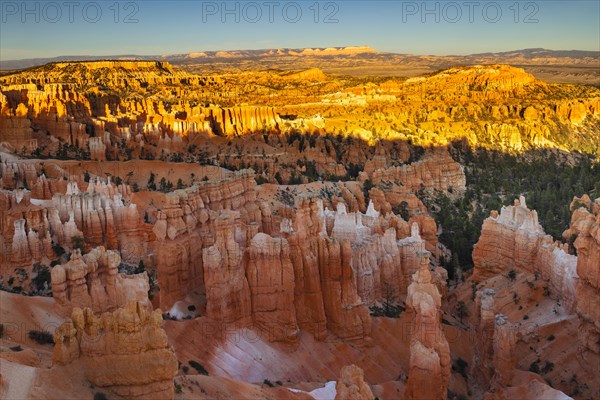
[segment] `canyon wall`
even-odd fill
[[[166,195],[166,205],[159,211],[153,230],[156,240],[150,245],[154,250],[153,264],[158,272],[159,305],[166,310],[195,290],[206,294],[206,308],[200,312],[216,322],[244,326],[250,323],[269,334],[269,339],[277,341],[295,341],[300,329],[305,329],[320,339],[325,338],[328,331],[343,339],[363,340],[369,337],[371,322],[367,306],[381,304],[385,301],[400,302],[406,295],[411,276],[418,268],[417,252],[425,249],[425,242],[420,236],[416,221],[407,232],[407,222],[392,214],[382,216],[370,204],[366,213],[347,212],[345,203],[338,201],[336,212],[325,208],[322,201],[312,197],[300,199],[293,210],[288,208],[277,210],[257,200],[256,185],[251,173],[242,171],[220,181],[209,181]]]

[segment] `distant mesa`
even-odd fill
[[[200,58],[207,57],[207,54],[204,52],[190,52],[192,53],[188,53],[187,57],[190,58],[194,59],[195,58]]]
[[[367,46],[362,46],[358,47],[352,46],[351,47],[335,48],[316,49],[306,48],[299,52],[290,51],[289,54],[293,55],[306,56],[329,56],[350,55],[367,54],[365,53],[375,54],[379,53],[379,52]]]
[[[350,46],[348,47],[312,48],[289,49],[287,48],[272,49],[256,50],[242,50],[220,51],[194,52],[186,54],[184,58],[189,59],[205,58],[209,59],[216,58],[242,58],[284,56],[299,56],[303,57],[310,56],[316,57],[337,56],[354,56],[364,54],[380,54],[379,52],[367,46]],[[167,55],[163,58],[179,58],[175,55]]]

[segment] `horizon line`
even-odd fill
[[[90,54],[63,54],[51,56],[42,56],[25,58],[2,60],[0,63],[5,63],[65,57],[145,57],[149,58],[154,57],[161,58],[179,56],[183,56],[195,53],[217,53],[221,52],[228,53],[250,51],[289,50],[296,50],[319,49],[317,50],[330,49],[368,48],[376,52],[371,54],[383,54],[425,56],[448,57],[462,57],[509,53],[532,50],[559,52],[583,52],[596,53],[600,57],[600,50],[593,50],[573,48],[569,49],[552,49],[540,47],[530,47],[518,49],[501,51],[490,51],[473,53],[457,54],[411,53],[406,53],[395,51],[380,51],[368,45],[348,45],[346,46],[333,46],[317,47],[313,46],[303,47],[272,47],[235,49],[209,50],[194,50],[185,52],[181,52],[160,54],[100,54],[96,55]],[[356,54],[370,54],[366,52]]]

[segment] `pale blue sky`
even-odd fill
[[[67,55],[112,55],[127,54],[154,55],[216,50],[317,47],[368,45],[378,50],[403,53],[444,55],[502,51],[538,47],[559,50],[575,49],[600,51],[600,2],[596,0],[584,1],[434,1],[254,1],[161,1],[149,0],[127,1],[72,1],[70,6],[63,1],[13,1],[1,0],[0,33],[0,60]],[[124,22],[129,14],[131,23]],[[232,12],[227,15],[225,7]]]

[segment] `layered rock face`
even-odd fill
[[[484,222],[480,238],[473,251],[474,271],[473,280],[483,279],[506,272],[513,267],[531,271],[539,243],[545,235],[543,229],[539,223],[536,210],[530,211],[525,204],[525,200],[522,196],[520,200],[515,200],[515,206],[503,207],[499,215],[495,212]]]
[[[292,227],[285,236],[290,246],[291,261],[294,269],[294,302],[296,311],[297,321],[300,328],[312,333],[317,339],[322,340],[327,336],[327,319],[324,306],[322,284],[319,269],[319,261],[318,242],[315,238],[322,232],[324,220],[320,217],[322,210],[318,201],[305,200],[296,212]]]
[[[89,308],[96,313],[114,310],[125,305],[130,301],[135,301],[151,311],[152,307],[148,299],[149,284],[147,273],[131,276],[117,273],[121,258],[116,251],[106,250],[102,247],[98,247],[82,256],[80,251],[76,249],[72,252],[70,261],[63,265],[56,265],[51,271],[52,294],[58,305],[64,308],[63,312],[69,315],[73,308]]]
[[[584,346],[596,353],[600,353],[600,198],[593,201],[586,195],[580,199],[575,198],[571,206],[573,213],[570,228],[563,235],[568,240],[575,238],[574,245],[577,250],[577,272],[579,276],[579,281],[576,288],[577,312],[581,318],[580,339]]]
[[[32,192],[27,190],[5,191],[0,192],[0,200],[5,206],[0,211],[0,239],[8,250],[0,259],[0,264],[11,270],[21,267],[29,267],[36,262],[48,263],[56,257],[53,246],[57,245],[69,250],[74,248],[73,238],[83,238],[87,247],[103,246],[107,248],[120,250],[121,256],[125,262],[137,264],[147,252],[145,244],[147,240],[144,226],[135,204],[125,205],[124,198],[130,197],[131,191],[126,185],[117,186],[109,182],[93,179],[89,183],[85,192],[80,191],[76,180],[66,181],[61,185],[50,185],[43,174],[37,180]],[[51,193],[62,188],[64,193]],[[43,196],[35,199],[33,194]],[[25,176],[31,175],[25,170]]]
[[[512,206],[503,207],[499,215],[496,211],[484,221],[480,238],[473,251],[474,271],[472,279],[476,281],[480,281],[495,275],[506,273],[512,269],[540,273],[543,278],[547,280],[564,301],[568,309],[572,309],[575,303],[575,288],[577,276],[577,257],[568,254],[568,246],[559,242],[554,242],[551,236],[545,234],[543,229],[539,223],[536,211],[527,209],[524,196]]]
[[[514,351],[517,339],[518,327],[508,321],[506,317],[501,314],[496,314],[495,310],[494,289],[484,289],[476,293],[476,325],[471,335],[474,348],[473,360],[470,373],[474,380],[474,388],[481,393],[490,390],[494,391],[511,385],[516,363]]]
[[[31,267],[32,263],[39,262],[45,259],[54,257],[49,219],[47,210],[41,206],[32,204],[31,193],[26,190],[7,191],[1,190],[0,195],[0,239],[3,249],[0,259],[0,264],[9,271],[19,268]]]
[[[472,332],[471,339],[475,346],[473,361],[471,365],[471,373],[479,387],[488,388],[494,373],[493,357],[494,351],[494,345],[493,338],[495,330],[494,290],[490,289],[485,289],[476,293],[476,324],[475,328]]]
[[[204,281],[206,289],[207,304],[206,311],[207,316],[214,320],[226,323],[232,323],[237,322],[241,324],[247,323],[252,315],[251,293],[245,270],[242,247],[236,240],[236,224],[239,229],[239,216],[234,212],[229,213],[223,212],[215,222],[215,244],[203,250]],[[259,312],[258,319],[262,319]]]
[[[385,218],[375,211],[371,203],[365,215],[358,212],[348,213],[343,203],[339,203],[336,212],[325,209],[321,200],[307,199],[300,206],[291,225],[285,232],[291,246],[301,252],[291,257],[295,270],[297,295],[296,300],[298,320],[301,327],[305,327],[318,335],[322,333],[319,328],[325,320],[328,329],[340,337],[353,338],[369,335],[370,324],[366,307],[386,301],[398,301],[407,294],[408,279],[418,268],[419,263],[417,253],[425,248],[425,242],[420,238],[418,224],[413,224],[411,232],[407,234],[403,226],[393,218]],[[320,283],[315,280],[320,277]]]
[[[32,137],[33,131],[31,127],[31,122],[27,117],[27,108],[22,104],[15,109],[11,109],[7,98],[0,89],[0,131],[2,134],[0,141],[3,145],[8,145],[10,150],[16,153],[22,153],[24,149],[26,154],[28,154],[37,148],[37,140]]]
[[[107,155],[113,159],[117,158],[120,151],[127,149],[130,157],[154,153],[153,147],[157,146],[168,153],[185,151],[184,139],[190,144],[200,135],[235,136],[263,130],[277,129],[282,120],[272,107],[238,106],[198,106],[199,98],[233,96],[238,94],[229,94],[219,77],[190,74],[174,68],[167,62],[121,61],[100,61],[102,62],[55,63],[41,71],[37,69],[0,80],[0,114],[4,116],[0,122],[0,128],[5,135],[2,142],[10,151],[20,153],[23,149],[28,155],[38,147],[37,140],[32,137],[32,123],[38,131],[46,131],[61,142],[43,143],[50,151],[60,151],[66,144],[88,153],[92,160],[105,161]],[[123,97],[98,95],[98,87],[90,88],[88,83],[93,81],[100,87],[111,87]],[[132,91],[160,93],[160,99],[129,98],[127,94]],[[177,104],[165,105],[175,99]]]
[[[432,276],[429,266],[429,252],[420,252],[420,268],[413,276],[413,281],[408,290],[407,304],[411,313],[414,313],[414,326],[410,346],[410,365],[407,384],[404,399],[446,399],[451,366],[450,349],[441,327],[441,317],[440,313],[441,301],[441,296],[436,286],[432,281]]]
[[[58,218],[52,218],[56,223],[68,220],[70,223],[74,222],[89,246],[104,246],[110,249],[119,249],[125,262],[136,264],[145,256],[146,250],[143,223],[134,203],[125,204],[123,199],[131,193],[129,188],[125,185],[118,186],[111,184],[110,180],[106,183],[99,180],[92,180],[89,184],[86,192],[81,192],[75,182],[68,186],[66,194],[55,194],[52,199],[58,213]],[[57,225],[56,233],[59,237],[58,243],[65,242],[72,237],[65,231],[64,238]]]
[[[370,321],[367,309],[358,296],[353,272],[349,261],[351,254],[349,243],[342,245],[333,238],[315,236],[305,238],[290,235],[289,239],[273,237],[259,231],[272,231],[272,225],[261,219],[261,210],[256,202],[255,183],[251,175],[239,173],[230,179],[174,193],[172,205],[160,211],[155,227],[158,277],[160,289],[160,304],[167,308],[195,288],[204,288],[206,295],[206,315],[213,320],[228,324],[246,324],[252,321],[260,328],[267,331],[272,340],[294,340],[298,333],[296,314],[307,319],[301,324],[308,327],[320,338],[324,337],[327,328],[342,338],[364,339],[370,333]],[[318,217],[319,208],[312,208],[318,234],[324,221]],[[296,243],[301,240],[309,242],[310,250],[298,248]],[[296,279],[300,279],[307,290],[295,290]],[[202,247],[191,245],[192,241],[202,243]],[[311,211],[305,209],[301,215],[310,215]],[[299,256],[310,263],[304,266]],[[311,309],[308,315],[299,311]],[[305,269],[310,269],[311,274],[304,274]],[[301,252],[292,254],[294,248]]]
[[[277,128],[281,120],[279,116],[273,108],[265,107],[233,107],[235,108],[215,109],[217,110],[209,109],[208,116],[213,133],[218,134],[223,134],[228,136],[235,135],[240,135],[255,132],[261,129],[270,129]]]
[[[40,79],[39,69],[33,69],[21,75],[6,77],[1,81],[5,84],[20,86],[30,86],[43,85],[50,81],[62,80],[78,85],[98,79],[98,72],[101,72],[98,83],[109,87],[120,88],[134,88],[140,90],[145,85],[155,85],[181,83],[198,86],[201,80],[200,76],[188,74],[179,70],[175,70],[168,62],[152,61],[114,61],[63,62],[55,63],[45,70],[46,79]],[[30,85],[24,85],[25,81]],[[66,75],[69,79],[64,79]]]
[[[494,373],[491,386],[493,390],[509,386],[513,380],[515,373],[516,355],[515,350],[517,339],[518,329],[517,325],[509,322],[506,317],[501,314],[497,314],[495,320],[495,328],[493,338],[493,357]]]
[[[369,337],[371,330],[371,323],[368,309],[358,294],[353,270],[350,265],[351,257],[350,243],[346,241],[341,242],[325,236],[319,236],[317,240],[317,253],[324,307],[327,318],[327,328],[333,333],[342,339],[355,340],[361,340]]]
[[[336,385],[336,393],[335,400],[372,400],[374,396],[368,384],[364,380],[364,371],[355,365],[343,366],[340,373],[340,377]]]
[[[420,236],[417,223],[413,223],[410,236],[397,240],[396,237],[397,233],[395,228],[388,228],[383,235],[375,235],[366,237],[353,243],[352,250],[352,266],[355,271],[359,294],[363,300],[370,305],[384,300],[384,292],[390,288],[397,298],[406,294],[411,281],[410,277],[418,270],[419,264],[417,253],[425,249],[425,243]]]
[[[73,117],[79,119],[91,116],[90,103],[82,93],[75,91],[68,85],[56,83],[50,85],[42,82],[39,89],[37,85],[31,83],[5,86],[2,88],[11,106],[8,112],[13,112],[29,119],[39,128],[46,130],[70,145],[74,145],[84,148],[89,136],[86,132],[86,124],[79,122],[73,121]]]
[[[112,313],[106,313],[96,317],[89,308],[83,309],[77,308],[73,310],[72,317],[56,329],[54,336],[55,345],[53,359],[56,364],[65,365],[79,361],[83,367],[86,378],[95,386],[106,388],[116,395],[131,399],[174,399],[173,377],[177,374],[178,367],[177,358],[168,343],[168,339],[162,327],[162,314],[159,309],[149,313],[143,304],[130,302]]]
[[[248,262],[246,268],[246,272],[251,294],[252,311],[255,323],[268,332],[274,337],[270,340],[295,340],[299,334],[294,303],[294,271],[290,256],[290,249],[286,240],[281,238],[274,238],[262,233],[258,233],[252,238],[248,251]]]
[[[383,169],[376,169],[372,174],[371,178],[374,184],[383,181],[399,182],[414,192],[418,191],[421,187],[425,187],[445,191],[455,191],[459,193],[466,191],[466,178],[462,166],[453,160],[445,147],[438,147],[426,153],[423,159],[411,164]]]
[[[228,281],[221,276],[219,271],[227,262],[227,269],[236,267],[240,277],[244,277],[244,267],[242,263],[242,255],[238,242],[245,244],[258,232],[262,214],[256,202],[256,184],[250,171],[242,171],[222,180],[206,182],[185,190],[177,191],[168,195],[165,207],[159,212],[153,229],[156,239],[154,246],[155,259],[154,263],[158,271],[161,307],[168,309],[177,301],[185,297],[190,290],[213,286],[204,283],[205,279],[215,279],[225,285]],[[207,261],[213,269],[206,268]],[[231,211],[219,214],[223,209]],[[214,312],[214,317],[218,316],[220,312]],[[222,289],[213,288],[218,292]]]
[[[10,151],[35,150],[36,139],[31,139],[31,126],[62,140],[42,144],[52,152],[67,144],[89,154],[93,160],[114,159],[160,157],[164,153],[193,153],[202,138],[217,136],[230,137],[270,132],[332,132],[349,123],[345,131],[373,144],[383,137],[392,141],[409,139],[416,144],[445,146],[458,139],[466,139],[470,144],[512,151],[520,151],[535,147],[570,147],[598,152],[598,146],[585,124],[597,121],[600,114],[599,92],[592,90],[557,90],[518,68],[502,65],[478,66],[449,69],[431,76],[340,87],[341,82],[314,69],[295,74],[268,72],[249,73],[245,71],[224,76],[191,74],[163,62],[128,61],[54,63],[0,78],[3,128],[7,133]],[[300,149],[307,159],[315,161],[319,174],[344,175],[349,169],[349,163],[364,163],[369,175],[379,169],[378,179],[401,175],[418,187],[418,180],[426,179],[436,186],[451,184],[458,191],[461,183],[458,170],[423,166],[416,169],[389,166],[380,157],[355,157],[361,150],[351,149],[342,157],[312,145],[307,149]],[[358,105],[365,110],[363,115],[372,115],[374,111],[394,116],[373,121],[361,116],[348,118],[348,113]],[[315,99],[332,104],[333,111],[326,118],[314,113]],[[316,95],[313,85],[300,85],[302,75],[323,83]],[[223,160],[223,151],[210,149],[212,157]],[[244,157],[243,163],[265,161],[260,157]],[[104,90],[112,87],[115,93],[107,95]],[[572,143],[568,139],[570,133],[577,133]],[[375,125],[378,135],[364,121]],[[294,154],[295,162],[306,159]],[[248,106],[244,104],[264,104],[264,106]],[[393,159],[407,161],[403,156]],[[272,91],[271,85],[281,88]]]
[[[311,198],[300,201],[296,209],[281,209],[275,217],[267,205],[256,201],[256,184],[250,173],[242,171],[220,181],[210,181],[167,195],[166,204],[159,212],[153,230],[156,237],[154,264],[157,268],[161,308],[168,308],[186,296],[189,291],[196,290],[206,294],[206,317],[218,322],[243,326],[252,322],[275,341],[294,341],[300,329],[306,329],[319,339],[325,338],[328,331],[343,339],[362,340],[370,337],[371,323],[367,306],[389,301],[389,292],[397,303],[406,295],[410,277],[418,268],[417,252],[426,248],[416,222],[409,231],[407,222],[392,214],[382,216],[370,205],[366,213],[347,212],[345,203],[338,201],[336,211],[325,209],[322,201]]]

